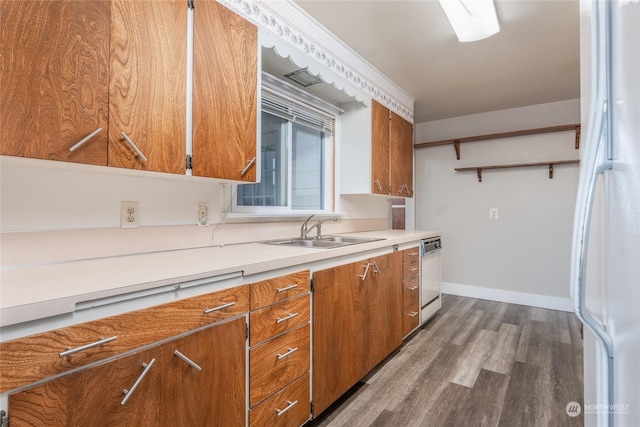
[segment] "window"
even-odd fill
[[[264,86],[263,93],[261,120],[261,179],[259,184],[238,184],[233,209],[236,212],[261,213],[328,212],[332,210],[332,191],[333,169],[332,146],[335,116],[282,95]]]

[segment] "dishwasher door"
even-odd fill
[[[422,257],[421,258],[421,315],[420,319],[421,324],[425,322],[435,314],[441,307],[441,296],[440,292],[441,272],[441,263],[440,256],[441,242],[440,238],[426,239],[421,242]]]

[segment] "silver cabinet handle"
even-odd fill
[[[379,190],[379,191],[383,191],[381,184],[379,180],[380,179],[375,179],[374,183],[375,183]]]
[[[75,348],[67,348],[67,350],[59,353],[59,357],[62,358],[96,347],[109,343],[116,340],[118,336],[114,336],[107,338],[102,338],[98,341],[88,344]]]
[[[367,263],[365,267],[365,265],[362,265],[365,269],[363,274],[361,275],[359,275],[357,276],[361,278],[361,280],[365,280],[370,266],[370,263]]]
[[[413,291],[419,288],[419,286],[413,286],[408,289],[411,291]]]
[[[207,314],[220,310],[233,306],[237,303],[233,302],[230,302],[213,308],[205,308],[204,310],[204,314]]]
[[[123,138],[134,151],[141,160],[146,163],[148,160],[143,154],[140,150],[133,142],[125,133],[126,132],[122,131],[121,134]]]
[[[375,261],[371,263],[373,264],[375,270],[373,271],[379,274],[381,274],[381,271],[378,266],[376,262]]]
[[[419,312],[412,312],[408,313],[408,316],[413,318],[414,317],[419,314],[417,313]]]
[[[283,322],[291,319],[299,315],[299,313],[291,313],[286,316],[282,318],[277,318],[276,323],[279,324]]]
[[[202,369],[199,365],[194,362],[179,351],[175,350],[173,354],[182,360],[197,371],[200,372]]]
[[[413,272],[419,269],[418,267],[414,267],[412,268],[408,268],[408,271]]]
[[[299,348],[297,347],[293,348],[288,348],[288,350],[286,353],[282,354],[277,354],[277,360],[280,360],[284,358],[289,356],[297,351],[298,351]]]
[[[418,252],[411,252],[407,254],[410,256],[416,256],[420,253]]]
[[[130,390],[124,389],[123,392],[125,395],[124,399],[121,401],[121,405],[125,405],[128,400],[132,395],[155,362],[155,357],[147,364],[143,362],[142,366],[144,370],[138,378],[133,385]]]
[[[288,411],[295,406],[298,402],[297,400],[292,402],[288,400],[287,401],[288,406],[281,410],[277,408],[275,409],[278,417]]]
[[[94,137],[102,131],[102,128],[99,128],[94,131],[88,135],[83,138],[71,147],[69,149],[70,153],[75,151]]]
[[[277,293],[279,293],[287,291],[298,287],[298,284],[293,284],[288,286],[287,286],[283,288],[277,288]]]
[[[242,169],[240,173],[242,177],[242,175],[244,175],[255,162],[257,158],[258,157],[254,157],[254,158],[250,160],[248,164],[246,165],[244,169]]]

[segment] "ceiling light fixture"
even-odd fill
[[[460,42],[467,42],[480,40],[496,34],[500,29],[493,0],[438,0],[444,11]]]

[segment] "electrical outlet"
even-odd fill
[[[200,226],[208,226],[209,224],[209,207],[208,203],[204,202],[198,202],[197,205],[197,225]]]
[[[139,207],[138,202],[132,201],[121,201],[121,228],[139,228]]]
[[[496,208],[490,208],[489,213],[489,219],[492,220],[497,220],[498,218],[498,209]]]

